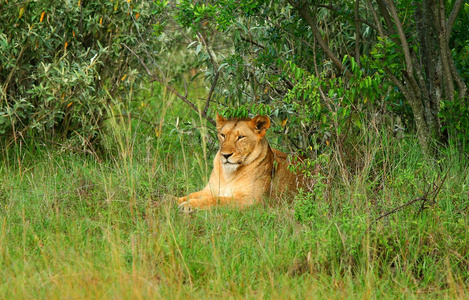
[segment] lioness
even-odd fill
[[[291,173],[287,168],[287,154],[271,148],[265,136],[266,132],[270,126],[270,119],[265,116],[257,116],[252,119],[227,119],[217,114],[216,123],[220,147],[214,159],[214,167],[207,185],[203,190],[178,199],[179,207],[186,212],[196,208],[208,208],[215,205],[227,205],[232,204],[239,207],[248,206],[261,201],[263,196],[278,197],[287,192],[295,193],[303,180],[301,175]]]

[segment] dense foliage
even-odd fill
[[[0,28],[0,80],[1,84],[0,119],[0,134],[9,137],[39,136],[56,140],[70,138],[84,145],[93,141],[98,135],[98,131],[112,104],[122,102],[121,93],[139,85],[138,70],[142,68],[135,57],[124,46],[132,47],[137,54],[146,51],[157,52],[161,46],[154,36],[159,15],[156,7],[148,2],[114,1],[97,1],[79,0],[54,2],[46,1],[8,1],[0,6],[2,17]]]
[[[207,52],[217,53],[220,62],[206,65],[221,72],[225,78],[220,88],[225,96],[223,104],[241,108],[269,104],[272,114],[284,120],[288,114],[290,127],[299,148],[307,149],[320,140],[328,142],[324,135],[341,136],[344,132],[366,130],[362,124],[378,120],[372,116],[379,115],[380,123],[391,130],[417,133],[424,153],[435,154],[435,143],[445,143],[450,135],[459,137],[459,142],[467,141],[467,91],[465,75],[467,48],[468,37],[461,32],[469,7],[464,1],[446,1],[444,6],[435,1],[365,1],[196,1],[184,1],[176,7],[180,23],[198,34]],[[217,45],[207,46],[206,40],[213,40],[218,32],[224,33],[232,48],[228,51],[216,51]],[[334,126],[337,132],[326,130],[327,126]],[[302,95],[296,94],[300,90],[304,91]],[[452,36],[453,28],[457,37]],[[317,120],[320,113],[322,121]]]
[[[90,146],[99,136],[99,132],[111,109],[117,109],[131,115],[132,105],[122,99],[122,94],[140,87],[143,81],[157,81],[176,94],[187,105],[213,123],[214,109],[235,115],[267,113],[276,120],[276,132],[293,144],[295,149],[322,151],[330,144],[354,142],[348,138],[367,129],[364,125],[373,122],[398,134],[417,133],[424,151],[435,154],[434,142],[445,143],[451,138],[462,146],[467,142],[469,121],[467,103],[468,36],[464,26],[469,14],[469,3],[446,1],[443,7],[435,1],[314,1],[246,1],[234,0],[212,1],[77,1],[60,2],[9,2],[1,5],[3,23],[0,28],[1,58],[0,78],[2,83],[0,110],[0,133],[6,137],[37,136],[55,139],[72,138]],[[187,98],[187,89],[193,88],[195,82],[182,74],[205,75],[207,91],[203,101]],[[174,52],[189,57],[172,63],[170,72],[165,70],[164,63]]]

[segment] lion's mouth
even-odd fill
[[[233,165],[240,165],[242,162],[241,161],[234,163],[227,161],[225,162],[224,163],[224,164]]]

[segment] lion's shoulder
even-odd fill
[[[273,152],[276,158],[280,158],[281,159],[286,160],[288,156],[287,154],[279,150],[275,149],[272,148],[272,152]]]

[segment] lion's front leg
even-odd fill
[[[180,204],[184,202],[186,202],[190,199],[198,199],[202,198],[211,197],[212,195],[212,194],[209,190],[205,189],[198,192],[193,193],[187,196],[182,197],[178,199],[178,204]]]
[[[193,198],[189,195],[189,200],[182,202],[179,206],[180,209],[185,212],[191,212],[196,209],[208,209],[214,206],[227,206],[229,205],[239,207],[243,207],[251,205],[255,203],[255,199],[243,196],[223,197],[218,197],[211,195],[211,196],[200,198]]]
[[[234,199],[230,197],[217,197],[211,196],[200,198],[193,198],[189,196],[189,200],[183,202],[178,206],[184,211],[190,211],[197,208],[198,209],[202,209],[211,207],[216,205],[223,204],[227,204],[231,202],[234,202]]]

